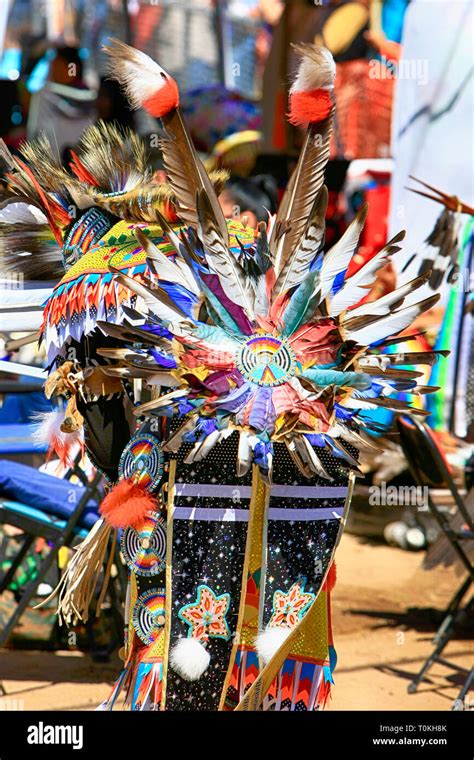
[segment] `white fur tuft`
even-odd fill
[[[286,626],[280,626],[268,628],[257,636],[256,645],[258,655],[265,665],[269,662],[284,643],[290,634],[292,629]]]
[[[124,61],[120,74],[120,80],[124,87],[128,98],[132,106],[137,109],[141,107],[144,101],[151,97],[160,89],[165,85],[164,70],[144,54],[140,53],[140,57],[148,60]]]
[[[187,681],[196,681],[202,676],[209,666],[210,660],[210,656],[206,649],[197,639],[189,638],[180,638],[170,653],[170,664],[174,671]]]
[[[336,66],[332,54],[325,48],[320,48],[312,54],[314,55],[304,55],[302,59],[295,79],[290,89],[290,93],[311,91],[317,89],[333,89],[336,72]]]

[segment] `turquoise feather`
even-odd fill
[[[309,368],[303,371],[302,375],[316,385],[324,387],[331,385],[339,386],[347,386],[359,389],[366,389],[371,387],[371,380],[370,376],[364,373]]]
[[[306,278],[292,295],[283,317],[283,335],[287,337],[293,334],[303,322],[313,299],[311,297],[315,289],[316,284],[319,279],[319,273],[315,270],[308,274]]]
[[[198,323],[192,334],[200,340],[212,345],[217,345],[228,344],[229,349],[235,346],[235,338],[231,338],[226,330],[220,327],[202,323]],[[242,339],[239,334],[239,339]]]
[[[212,308],[216,321],[220,323],[220,327],[226,332],[227,336],[231,335],[240,339],[242,339],[242,333],[237,324],[222,305],[217,297],[201,279],[201,286],[208,303]]]

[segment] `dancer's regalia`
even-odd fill
[[[323,184],[332,125],[334,64],[327,50],[301,46],[302,61],[290,94],[289,119],[307,130],[302,153],[276,216],[255,230],[224,219],[214,189],[193,148],[179,110],[179,94],[175,82],[147,56],[119,42],[109,47],[112,74],[124,85],[132,104],[163,120],[165,131],[161,146],[178,223],[172,226],[152,199],[142,220],[130,221],[129,205],[120,206],[125,221],[117,221],[69,271],[46,305],[44,337],[66,356],[71,339],[80,347],[70,385],[87,384],[91,340],[102,377],[131,389],[136,379],[153,388],[152,398],[133,409],[138,428],[128,443],[116,438],[108,448],[99,434],[98,446],[109,466],[103,469],[114,484],[101,505],[101,519],[77,551],[61,580],[59,612],[66,622],[85,616],[103,563],[110,532],[120,530],[123,557],[130,571],[124,669],[103,709],[112,708],[124,688],[131,709],[201,710],[230,709],[315,710],[328,700],[336,658],[332,640],[329,595],[335,579],[333,556],[342,529],[360,448],[374,446],[367,434],[375,424],[362,416],[365,409],[407,409],[407,404],[390,398],[391,391],[424,392],[417,384],[418,374],[399,365],[433,362],[431,351],[407,358],[402,339],[394,337],[437,300],[436,296],[405,307],[404,299],[426,281],[428,273],[374,302],[357,305],[404,235],[400,234],[352,275],[347,274],[368,209],[361,209],[337,245],[323,255],[324,219],[328,194]],[[87,444],[97,438],[94,418],[82,404]],[[81,187],[96,180],[78,157]],[[401,342],[401,352],[382,356],[380,348]],[[94,384],[104,417],[109,401]]]

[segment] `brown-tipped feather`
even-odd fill
[[[281,272],[287,260],[300,240],[306,226],[308,217],[317,196],[324,182],[324,173],[329,156],[329,148],[332,129],[333,111],[328,118],[318,124],[309,126],[297,165],[291,177],[280,205],[270,241],[270,245],[277,275]]]
[[[255,294],[248,276],[232,251],[228,248],[221,235],[214,216],[210,199],[205,192],[201,191],[197,200],[199,225],[199,234],[206,252],[206,257],[211,268],[218,275],[220,283],[227,296],[246,311],[248,317],[252,319],[254,315],[254,308]]]
[[[316,198],[302,237],[292,253],[284,261],[273,291],[274,298],[283,292],[301,283],[308,272],[308,268],[321,246],[326,228],[324,223],[328,200],[328,189],[323,185]]]
[[[79,157],[81,162],[89,172],[96,180],[100,188],[107,191],[122,190],[127,186],[130,190],[142,183],[148,183],[151,179],[152,172],[147,165],[147,150],[144,142],[137,133],[130,129],[121,129],[114,125],[99,121],[97,125],[93,126],[86,130],[81,140],[79,148]]]
[[[207,195],[220,234],[226,245],[228,241],[228,236],[226,222],[215,191],[211,181],[195,150],[179,109],[175,109],[162,118],[167,134],[160,141],[165,168],[176,198],[177,212],[182,220],[196,229],[198,224],[196,205],[197,194],[204,191]]]

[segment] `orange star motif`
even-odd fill
[[[186,605],[179,610],[178,617],[189,626],[188,637],[197,639],[201,641],[207,641],[209,637],[218,638],[229,639],[230,633],[225,616],[228,611],[230,603],[230,596],[228,593],[217,596],[207,585],[200,585],[197,590],[198,594],[195,602]]]
[[[273,613],[269,623],[269,627],[287,626],[291,628],[295,627],[315,598],[314,593],[303,593],[305,583],[305,579],[301,579],[292,585],[288,592],[280,590],[275,591],[273,599]]]

